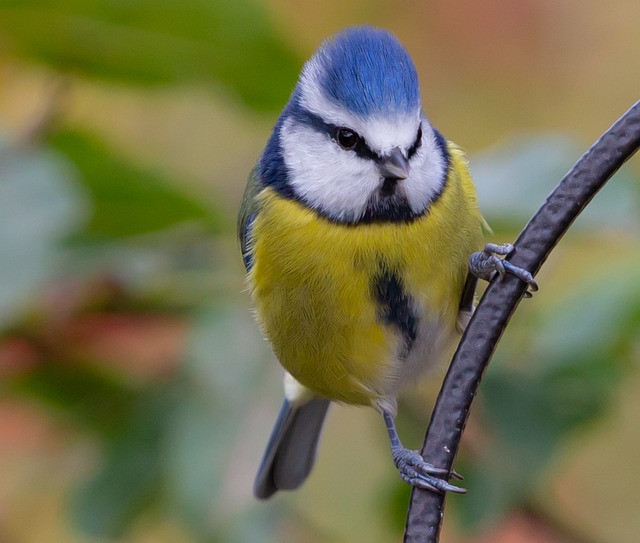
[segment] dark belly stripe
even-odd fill
[[[404,347],[401,353],[401,357],[406,357],[411,350],[417,336],[418,326],[418,317],[412,307],[412,299],[404,290],[401,280],[395,273],[382,269],[378,275],[374,278],[373,285],[374,298],[378,304],[378,317],[384,324],[395,327],[402,335],[404,340]]]

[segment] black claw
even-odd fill
[[[449,474],[448,470],[447,470],[443,468],[436,468],[430,465],[429,466],[427,474],[431,475],[444,476],[448,476]],[[416,467],[420,468],[423,466],[418,466]],[[423,473],[427,471],[423,469]]]
[[[427,481],[420,478],[417,477],[409,479],[405,479],[405,482],[415,487],[431,491],[442,494],[443,492],[441,489]]]
[[[459,494],[465,494],[467,493],[467,489],[462,487],[455,486],[448,483],[445,483],[445,485],[442,489],[448,492],[451,492]]]
[[[452,492],[460,494],[464,494],[468,491],[464,488],[458,487],[447,482],[443,480],[427,476],[419,476],[417,479],[421,484],[413,486],[419,486],[424,489],[423,485],[427,486],[429,490],[430,489],[440,493],[448,492]]]

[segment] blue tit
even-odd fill
[[[450,354],[473,308],[474,280],[467,280],[471,255],[481,248],[483,219],[477,207],[476,196],[463,152],[433,127],[422,111],[418,75],[409,53],[390,32],[370,27],[352,27],[326,41],[303,68],[298,81],[247,184],[238,221],[240,242],[259,324],[285,371],[283,404],[256,477],[254,494],[266,499],[278,490],[297,488],[310,474],[320,434],[330,401],[374,407],[383,416],[390,440],[393,460],[403,479],[414,486],[439,491],[464,491],[443,479],[447,474],[401,444],[395,426],[398,393]],[[487,277],[507,264],[492,253],[509,253],[510,246],[490,246],[472,257],[475,275]]]

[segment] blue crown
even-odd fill
[[[325,42],[314,58],[322,66],[320,85],[326,95],[333,101],[354,113],[363,116],[375,114],[404,113],[412,112],[420,108],[419,82],[415,67],[408,53],[399,41],[390,32],[368,26],[360,26],[347,29]]]

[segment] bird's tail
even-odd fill
[[[257,498],[267,499],[277,491],[294,489],[300,486],[309,474],[313,466],[320,434],[330,401],[326,399],[315,398],[301,405],[294,405],[285,399],[281,408],[258,471],[254,485],[254,493]]]

